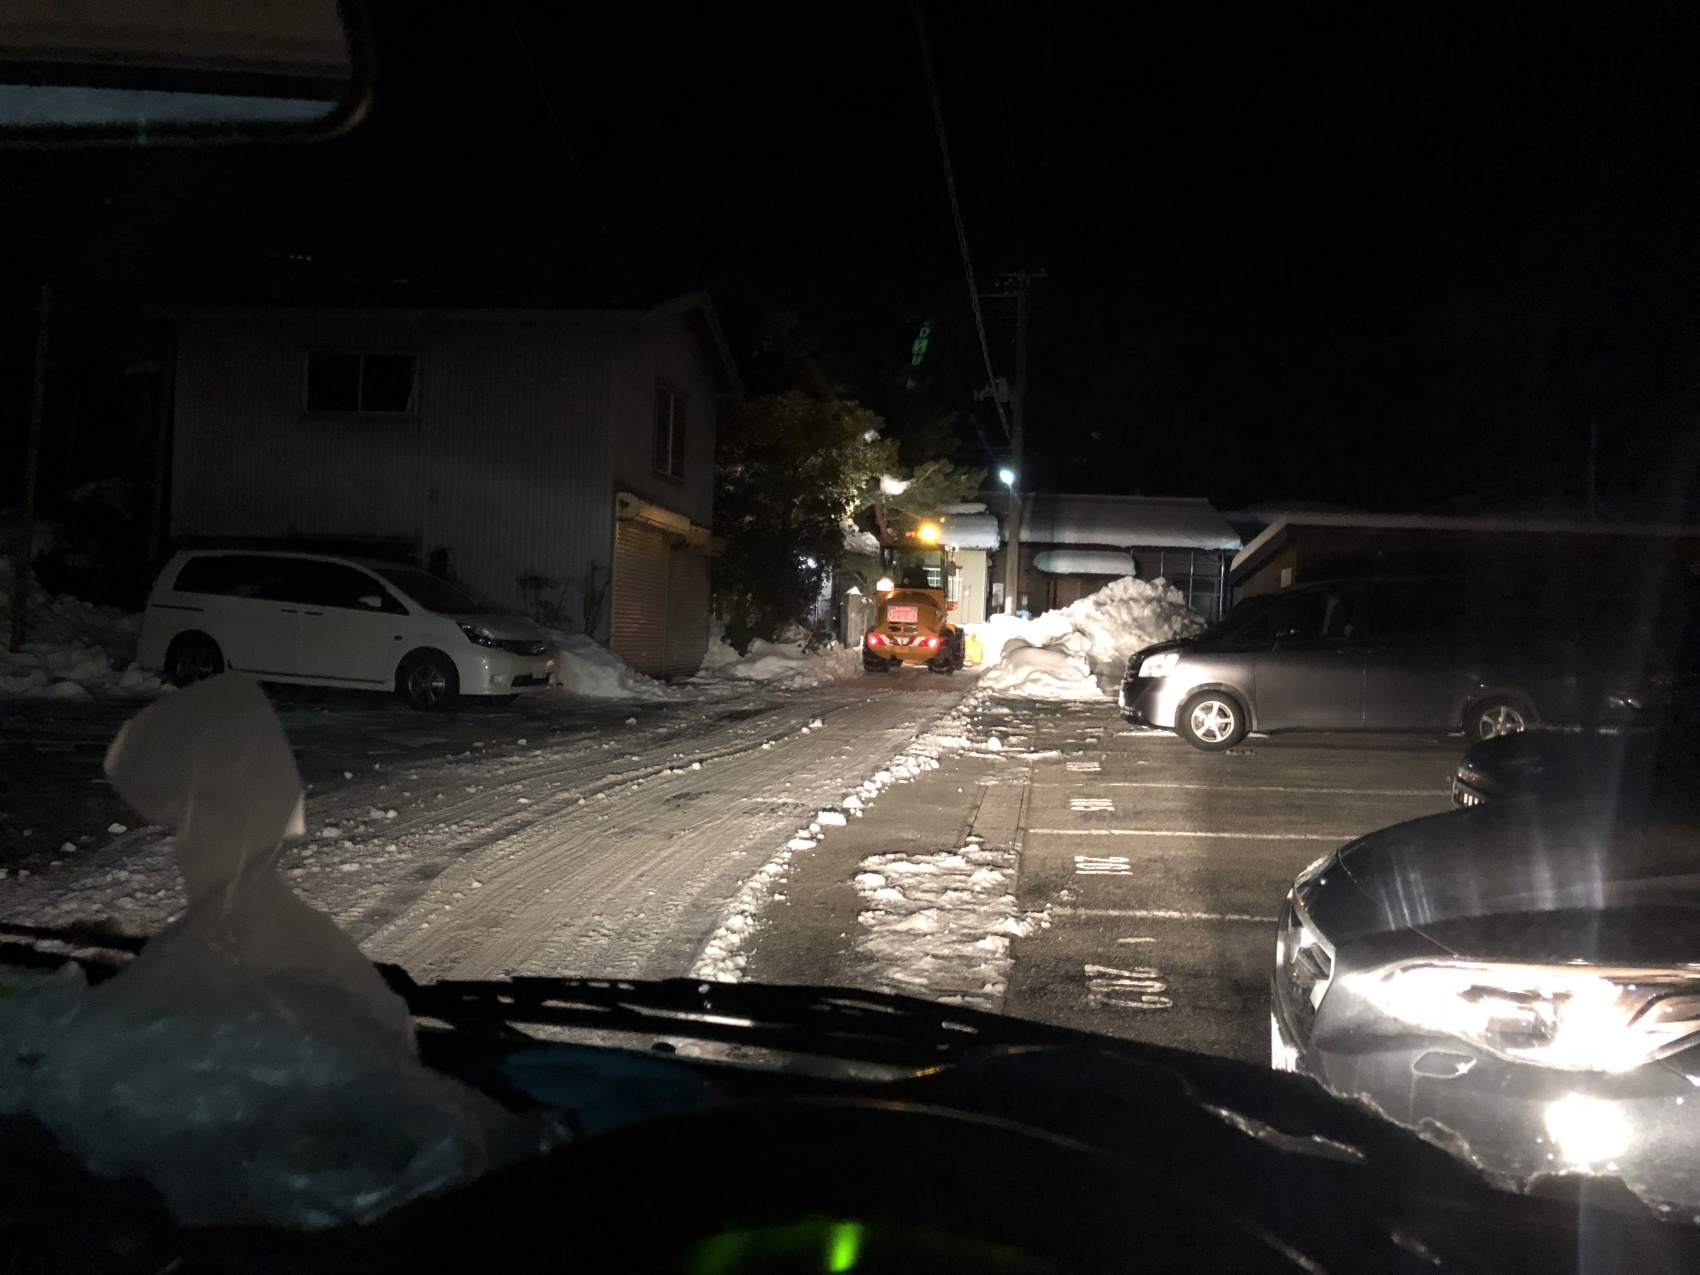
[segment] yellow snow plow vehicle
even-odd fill
[[[950,551],[938,543],[939,529],[928,522],[906,536],[902,546],[882,553],[887,574],[877,584],[877,607],[873,624],[863,636],[863,666],[867,672],[888,672],[905,665],[924,665],[934,673],[949,674],[964,666],[965,644],[962,628],[947,622],[946,615],[957,608],[957,602],[946,600],[947,583],[955,566]]]

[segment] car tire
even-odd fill
[[[424,711],[444,711],[452,707],[459,696],[458,672],[452,660],[440,651],[426,650],[412,653],[405,657],[398,669],[396,677],[396,692],[409,706]]]
[[[865,673],[872,674],[882,674],[890,672],[896,662],[887,660],[881,657],[864,654],[863,659],[863,668]]]
[[[1222,751],[1230,748],[1244,738],[1248,728],[1247,712],[1243,704],[1233,695],[1227,692],[1207,690],[1195,693],[1185,701],[1176,717],[1176,731],[1193,746],[1203,751]]]
[[[218,675],[226,669],[226,663],[218,644],[207,634],[199,632],[189,632],[178,635],[171,644],[165,659],[165,672],[175,686],[182,688]]]
[[[1477,742],[1502,735],[1520,733],[1528,728],[1536,719],[1532,710],[1524,703],[1511,697],[1495,696],[1477,702],[1468,709],[1464,717],[1464,733],[1469,740]]]

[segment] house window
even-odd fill
[[[383,415],[411,414],[416,411],[418,356],[398,353],[356,353],[316,351],[307,353],[305,376],[305,410],[309,413],[353,413]]]
[[[684,398],[666,383],[658,381],[656,387],[654,437],[654,468],[659,473],[675,479],[682,479],[684,475],[686,428],[686,404]]]

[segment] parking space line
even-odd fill
[[[1159,909],[1120,909],[1053,907],[1049,911],[1054,915],[1062,915],[1159,920],[1177,920],[1274,924],[1277,920],[1276,916]],[[1130,940],[1117,940],[1124,943]]]
[[[1171,837],[1180,838],[1272,841],[1319,841],[1341,843],[1355,839],[1363,834],[1251,833],[1213,831],[1104,828],[1029,828],[1027,833],[1037,835]]]
[[[1235,783],[1230,790],[1235,793],[1256,792],[1304,793],[1336,795],[1393,796],[1448,796],[1450,792],[1448,788],[1418,789],[1321,787],[1268,785],[1243,785]],[[1148,781],[1092,781],[1099,787],[1117,787],[1214,791],[1223,790],[1224,785],[1214,784],[1154,782]]]

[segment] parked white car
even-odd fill
[[[156,579],[143,621],[137,659],[143,667],[162,670],[180,687],[232,668],[274,682],[362,689],[393,689],[404,701],[423,709],[443,709],[462,696],[507,696],[548,687],[555,663],[547,635],[528,619],[499,614],[464,589],[415,567],[321,555],[264,551],[208,550],[179,552]]]

